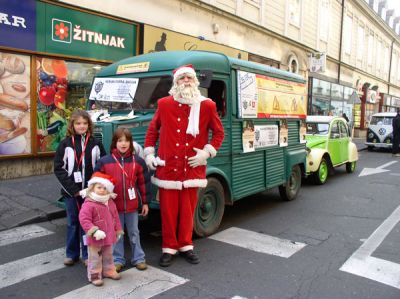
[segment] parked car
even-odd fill
[[[393,136],[392,131],[392,123],[393,119],[396,115],[396,112],[383,112],[377,113],[372,115],[371,120],[369,124],[365,143],[368,147],[369,152],[375,148],[392,148],[392,142]]]
[[[356,167],[356,163],[358,159],[358,154],[356,146],[352,141],[349,126],[344,118],[335,116],[307,116],[306,125],[307,129],[305,138],[307,143],[307,148],[306,173],[314,179],[315,183],[320,184],[326,183],[329,174],[333,172],[334,167],[345,165],[347,173],[353,173]]]

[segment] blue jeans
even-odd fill
[[[122,228],[126,227],[131,247],[131,262],[133,266],[141,262],[145,262],[145,255],[140,243],[140,238],[138,226],[138,212],[123,213],[119,213],[119,217],[122,227]],[[113,251],[114,263],[117,264],[125,265],[124,248],[124,240],[123,235],[118,242],[114,246]]]
[[[66,257],[78,262],[80,255],[80,246],[82,251],[82,259],[87,261],[88,257],[87,246],[83,245],[82,236],[85,234],[79,222],[79,213],[77,199],[74,197],[64,197],[67,217],[67,226],[66,249]],[[83,202],[79,202],[79,206],[81,206]],[[82,244],[82,248],[80,245]]]

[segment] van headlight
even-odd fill
[[[374,135],[371,131],[368,135],[368,138],[373,138],[374,136]]]

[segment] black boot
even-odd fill
[[[163,267],[167,267],[171,265],[173,260],[173,255],[168,253],[163,253],[161,257],[160,256],[159,265]]]
[[[194,250],[189,250],[187,251],[179,253],[186,259],[186,261],[192,264],[198,264],[200,261],[198,256],[192,251]]]

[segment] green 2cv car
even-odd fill
[[[334,168],[345,164],[347,173],[354,172],[358,158],[358,154],[356,146],[352,141],[349,127],[345,119],[341,117],[331,116],[307,116],[306,125],[307,130],[305,135],[307,150],[306,173],[312,177],[316,184],[322,185],[327,181],[329,173],[332,173]]]

